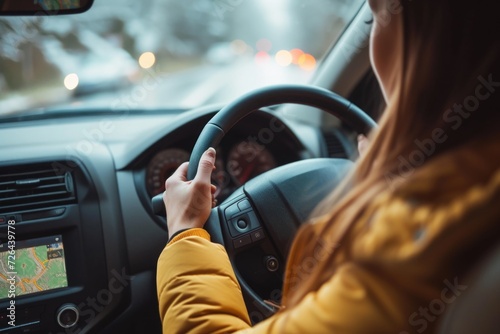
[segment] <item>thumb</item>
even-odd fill
[[[210,181],[211,175],[215,165],[215,162],[216,152],[214,148],[210,147],[207,151],[204,152],[200,160],[196,176],[195,175],[195,180],[198,181],[204,181],[209,183]]]

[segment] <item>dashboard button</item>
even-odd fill
[[[279,267],[279,262],[276,257],[272,256],[267,256],[265,259],[265,264],[268,271],[273,272],[277,271]]]
[[[242,230],[244,230],[248,227],[248,223],[243,219],[238,219],[237,222],[237,227]]]
[[[243,211],[247,209],[250,209],[251,207],[251,206],[248,200],[247,201],[246,199],[241,201],[237,204],[240,210]]]
[[[233,240],[233,244],[235,249],[245,246],[251,243],[252,242],[251,238],[249,234],[243,236]]]
[[[76,325],[79,319],[79,312],[75,304],[65,304],[60,307],[57,312],[57,322],[60,326],[64,328],[68,328],[72,327]]]
[[[227,208],[225,210],[225,216],[227,220],[234,216],[240,212],[240,208],[239,210],[237,203],[233,204]]]
[[[251,232],[251,236],[252,242],[255,242],[264,239],[265,237],[264,233],[262,229],[259,229]]]

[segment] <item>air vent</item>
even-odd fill
[[[73,178],[70,172],[61,173],[59,170],[52,168],[50,164],[42,165],[17,166],[0,169],[0,213],[8,213],[22,211],[32,209],[45,208],[57,205],[73,203],[76,201]]]
[[[339,135],[334,132],[325,132],[324,135],[325,144],[327,149],[328,155],[331,158],[348,158],[345,148],[338,136]]]

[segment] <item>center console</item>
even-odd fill
[[[98,196],[84,167],[73,161],[59,161],[0,167],[0,333],[48,333],[69,332],[76,333],[115,311],[120,299],[125,297],[129,282],[123,270],[108,271],[106,263],[105,250]]]

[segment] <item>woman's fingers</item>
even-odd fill
[[[195,177],[195,181],[207,183],[210,183],[212,171],[214,171],[216,154],[215,149],[211,148],[204,152],[200,160],[197,173]]]
[[[369,144],[368,138],[362,134],[361,134],[357,136],[358,144],[358,150],[360,155],[363,155],[366,151]]]

